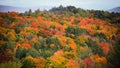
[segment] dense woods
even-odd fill
[[[26,11],[25,13],[11,12],[3,13],[5,12],[0,12],[0,68],[117,68],[120,64],[120,27],[119,29],[120,23],[120,13],[110,13],[106,11],[94,10],[85,10],[71,6],[64,7],[61,5],[62,6],[52,8],[48,11],[40,11],[39,9],[34,12],[31,11],[33,10]]]

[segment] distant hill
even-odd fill
[[[10,11],[11,12],[12,11],[23,12],[28,9],[24,8],[17,7],[9,6],[8,6],[0,5],[0,12],[6,12]]]
[[[29,11],[27,10],[32,9],[32,11],[39,9],[41,10],[45,10],[46,9],[47,10],[51,8],[51,6],[46,6],[34,7],[25,7],[27,8],[20,7],[16,7],[10,6],[0,5],[0,12],[6,12],[10,11],[11,13],[11,11],[22,12]]]
[[[115,8],[107,10],[110,12],[120,13],[120,7],[117,7]]]

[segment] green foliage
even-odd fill
[[[106,36],[102,33],[95,33],[94,36],[99,38],[100,41],[106,41],[107,40]]]
[[[75,19],[74,22],[76,25],[80,22],[79,20]]]
[[[55,51],[50,49],[39,49],[39,52],[40,56],[45,57],[43,58],[47,58],[53,55]]]
[[[38,51],[41,47],[42,49],[42,44],[41,46],[39,42],[35,42],[33,45],[33,47]]]
[[[5,46],[5,49],[11,49],[13,51],[15,47],[15,42],[13,41],[9,41],[5,43],[7,44],[3,45]]]
[[[76,35],[74,36],[78,36],[82,34],[82,33],[86,33],[86,30],[83,29],[79,27],[68,26],[68,28],[66,28],[66,29],[65,33],[66,31],[66,36],[71,37],[72,37],[71,34]]]
[[[111,61],[112,60],[111,62],[114,66],[115,68],[120,66],[119,63],[120,65],[120,57],[119,59],[120,55],[119,56],[120,52],[120,39],[118,39],[115,44],[114,46],[115,52],[116,53],[111,56],[112,57]]]
[[[21,68],[35,68],[34,63],[31,59],[29,59],[25,58],[24,60],[23,58],[22,64],[23,64]]]
[[[93,54],[99,54],[100,56],[104,56],[104,54],[101,47],[95,42],[90,39],[87,39],[89,40],[85,43],[90,47],[91,47]],[[94,43],[94,44],[93,45],[93,43]]]
[[[34,48],[30,48],[27,52],[26,55],[29,56],[36,57],[40,56],[39,52]]]
[[[17,61],[19,62],[8,61],[10,62],[4,63],[0,63],[0,68],[21,68],[22,66],[21,62]]]
[[[0,33],[0,40],[8,41],[8,38],[3,35]]]
[[[74,27],[70,26],[68,26],[68,28],[66,30],[66,35],[70,34],[68,33],[73,34],[74,32]]]
[[[80,57],[81,59],[85,59],[86,57],[90,57],[92,54],[93,56],[92,51],[92,50],[86,46],[85,47],[85,51],[80,50]]]
[[[0,46],[0,53],[8,49],[11,49],[13,51],[15,47],[15,42],[13,41],[7,41],[4,45]]]
[[[120,40],[119,38],[116,42],[114,47],[115,49],[116,54],[120,54]]]
[[[15,57],[21,59],[25,57],[26,56],[26,52],[25,48],[24,48],[20,46],[19,48],[18,46],[18,49],[16,51]]]
[[[46,39],[46,43],[48,46],[48,48],[50,48],[50,44],[55,44],[55,46],[53,50],[57,51],[55,50],[59,49],[59,45],[60,45],[59,41],[57,37],[49,37],[49,35]]]

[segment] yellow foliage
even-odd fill
[[[36,68],[44,68],[45,66],[45,59],[41,57],[35,58],[34,58],[30,56],[29,56],[27,57],[26,58],[26,59],[31,60],[33,61]]]
[[[67,39],[66,38],[65,36],[58,36],[59,41],[61,45],[61,46],[65,46],[66,44]]]
[[[49,59],[53,61],[55,66],[57,66],[61,65],[66,62],[66,58],[63,56],[64,54],[62,50],[58,50],[60,51],[55,52],[53,56],[49,57],[51,58]]]
[[[14,28],[16,26],[17,22],[12,22],[12,25],[11,23],[10,28]]]
[[[53,48],[54,48],[55,45],[54,44],[50,44],[50,47]]]
[[[30,33],[25,31],[21,31],[20,34],[21,35],[25,36],[29,36]]]
[[[85,37],[81,35],[81,36],[78,37],[78,38],[80,42],[81,43],[83,43],[81,44],[85,43],[86,39]]]
[[[12,30],[8,32],[7,35],[8,39],[13,41],[16,40],[16,34],[14,30]]]
[[[1,27],[0,28],[0,33],[4,36],[6,37],[6,33],[8,30],[8,29]]]

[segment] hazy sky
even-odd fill
[[[78,7],[85,9],[101,9],[105,10],[120,6],[120,0],[0,0],[0,5],[5,5],[19,7],[32,7],[47,6],[57,6],[61,5],[66,6],[70,5]]]

